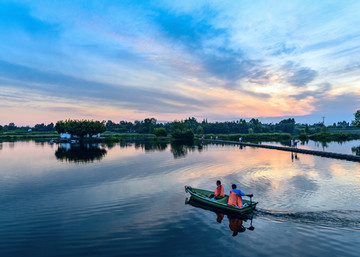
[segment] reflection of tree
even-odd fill
[[[360,146],[356,147],[352,147],[351,149],[353,153],[356,153],[354,154],[360,156]]]
[[[167,143],[161,143],[143,142],[135,142],[135,148],[139,148],[143,149],[147,152],[162,151],[166,150],[166,149],[168,145]]]
[[[103,148],[101,148],[99,144],[71,144],[67,143],[65,144],[60,144],[58,148],[55,153],[56,158],[59,160],[63,161],[65,160],[71,162],[84,163],[91,162],[95,160],[100,160],[106,155],[107,151]]]
[[[171,143],[171,151],[175,159],[178,158],[185,157],[189,151],[195,151],[197,148],[200,152],[201,151],[203,147],[200,143],[200,145],[196,145],[192,143],[183,143],[181,142],[175,141]]]

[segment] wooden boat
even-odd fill
[[[211,191],[203,189],[194,188],[190,186],[185,186],[185,191],[191,194],[191,200],[194,200],[211,207],[208,209],[217,210],[224,213],[235,214],[245,214],[251,212],[255,209],[258,202],[250,200],[242,199],[244,205],[243,207],[239,207],[228,205],[227,206],[228,198],[230,196],[227,195],[226,194],[224,198],[217,200],[210,199],[208,196],[211,194],[214,194],[214,191]]]

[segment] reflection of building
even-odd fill
[[[100,133],[96,134],[91,136],[93,138],[100,138]],[[90,138],[90,135],[88,134],[84,136],[86,138]]]
[[[70,150],[71,148],[71,144],[69,143],[60,143],[59,148],[66,149],[66,150]]]

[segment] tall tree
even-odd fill
[[[357,110],[355,114],[354,112],[355,120],[353,122],[354,125],[360,127],[360,110]]]
[[[106,128],[104,124],[98,121],[82,120],[70,120],[70,119],[65,121],[58,121],[55,126],[55,128],[59,134],[60,133],[68,132],[69,134],[78,136],[82,138],[86,135],[92,136],[96,134],[105,132]]]

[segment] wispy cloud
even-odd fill
[[[294,62],[288,61],[283,67],[287,75],[286,74],[286,79],[289,84],[295,86],[299,87],[303,87],[310,83],[311,82],[317,77],[318,73],[318,72],[308,67],[302,67],[298,64],[295,64]]]
[[[360,16],[353,11],[360,8],[359,1],[335,2],[330,3],[303,1],[292,1],[273,6],[265,2],[231,1],[134,1],[102,2],[89,0],[85,2],[43,1],[9,1],[0,2],[0,27],[5,40],[0,40],[0,102],[6,102],[9,110],[23,102],[29,103],[22,111],[33,115],[41,109],[50,116],[50,112],[67,115],[71,112],[87,115],[92,113],[112,117],[138,114],[146,117],[150,114],[161,119],[181,118],[183,114],[220,119],[232,117],[291,115],[306,115],[331,110],[334,103],[338,104],[337,113],[347,113],[358,106],[355,100],[359,93],[359,72],[360,36],[356,25],[360,23]],[[25,90],[27,94],[17,95],[18,90]],[[102,106],[98,112],[92,105]],[[43,105],[39,101],[39,97],[43,99]]]

